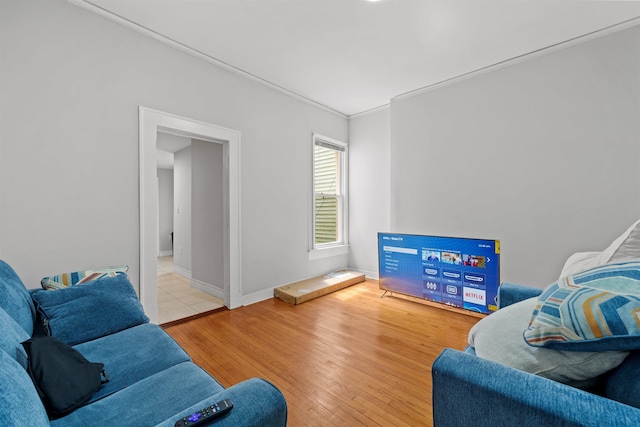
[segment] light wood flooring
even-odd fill
[[[431,364],[444,347],[463,349],[467,344],[467,333],[479,318],[426,305],[400,297],[383,297],[376,281],[369,280],[294,307],[275,298],[237,309],[221,311],[179,324],[166,327],[166,331],[178,341],[198,364],[213,375],[226,387],[255,376],[264,378],[275,384],[284,394],[288,404],[290,426],[431,426]]]

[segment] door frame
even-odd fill
[[[158,236],[158,219],[157,215],[158,205],[156,144],[158,131],[215,142],[223,144],[224,170],[224,243],[224,301],[226,306],[231,309],[242,306],[241,272],[240,209],[240,132],[238,131],[156,110],[139,105],[139,200],[140,224],[140,299],[146,313],[154,324],[158,322],[157,278],[157,259],[159,247]]]

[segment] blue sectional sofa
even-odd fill
[[[210,375],[192,362],[184,350],[159,326],[148,323],[126,275],[54,291],[42,290],[27,290],[12,268],[0,260],[0,323],[2,330],[0,337],[0,426],[44,426],[152,426],[173,427],[177,420],[224,399],[232,399],[233,409],[215,422],[215,426],[286,426],[287,408],[282,392],[264,379],[253,378],[225,389]],[[84,406],[60,418],[50,420],[26,367],[27,359],[20,343],[31,338],[41,324],[35,319],[44,319],[44,330],[54,336],[58,333],[61,339],[78,351],[89,361],[103,363],[111,380],[100,388]]]
[[[516,426],[520,427],[581,426],[640,426],[640,417],[640,400],[640,351],[632,351],[620,366],[600,377],[597,384],[587,391],[475,356],[474,347],[469,347],[463,352],[451,349],[444,349],[432,365],[432,390],[434,427],[482,426]],[[499,288],[498,303],[500,309],[539,295],[542,290],[513,284],[504,284]],[[616,400],[623,400],[630,404],[621,403]]]

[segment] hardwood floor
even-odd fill
[[[272,299],[237,309],[219,312],[166,328],[167,332],[177,340],[198,364],[213,375],[226,387],[255,376],[264,378],[275,384],[284,394],[288,405],[290,426],[432,426],[431,403],[431,364],[444,347],[462,349],[466,346],[468,330],[480,319],[397,297],[383,297],[376,281],[368,280],[362,283],[296,306]]]

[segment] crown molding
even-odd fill
[[[206,62],[247,79],[256,82],[287,95],[293,98],[338,116],[339,118],[348,119],[347,115],[290,90],[289,90],[241,69],[233,66],[177,41],[162,35],[152,30],[111,12],[94,4],[87,0],[66,0],[70,3],[106,18],[135,31]]]
[[[607,27],[548,46],[493,64],[426,86],[396,96],[391,99],[391,104],[396,101],[408,98],[474,77],[489,72],[530,60],[535,58],[601,37],[630,28],[635,26],[640,25],[640,16]]]
[[[381,105],[361,112],[350,115],[348,117],[349,120],[354,119],[371,114],[375,113],[381,110],[390,108],[390,103],[386,103],[386,104]]]

